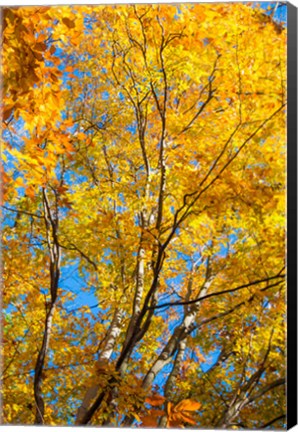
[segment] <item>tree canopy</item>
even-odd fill
[[[253,4],[231,3],[185,4],[33,7],[5,8],[3,15],[3,123],[2,127],[3,245],[3,423],[24,424],[224,428],[285,428],[285,411],[285,195],[286,25],[274,19],[276,4],[265,11]]]

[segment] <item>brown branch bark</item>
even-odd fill
[[[262,388],[259,392],[254,395],[250,396],[248,400],[248,403],[250,403],[261,397],[266,393],[272,389],[279,386],[284,385],[285,385],[285,379],[283,378],[279,378],[281,379],[276,380]]]
[[[176,306],[183,305],[187,305],[194,304],[209,298],[216,296],[234,292],[247,288],[251,286],[270,281],[271,280],[279,278],[285,278],[285,275],[279,275],[281,274],[272,277],[259,280],[242,285],[238,287],[227,290],[224,290],[208,294],[205,296],[201,296],[195,299],[186,301],[181,301],[164,303],[160,305],[157,305],[152,307],[148,307],[148,309],[160,309],[160,308]]]
[[[286,415],[285,414],[281,414],[283,415],[280,415],[274,418],[268,422],[264,424],[261,427],[260,425],[260,429],[265,429],[265,428],[270,426],[276,422],[283,419],[286,419]]]
[[[2,205],[0,206],[6,210],[20,214],[24,214],[29,216],[34,217],[41,219],[45,218],[44,217],[44,216],[36,214],[36,213],[29,212],[21,209],[15,209],[8,207],[4,205]]]
[[[44,415],[45,407],[42,392],[42,376],[46,357],[48,349],[52,325],[53,314],[55,309],[60,272],[60,250],[57,231],[58,229],[58,216],[56,211],[56,221],[53,217],[46,191],[44,188],[43,191],[44,217],[45,222],[48,246],[50,257],[50,290],[51,298],[49,306],[46,310],[46,314],[43,338],[41,347],[39,350],[34,372],[34,395],[36,406],[35,424],[44,424]]]
[[[98,362],[104,363],[109,361],[113,352],[116,341],[120,333],[123,316],[123,310],[119,308],[115,310],[114,316],[112,321],[110,327],[108,334],[105,340],[105,344],[98,358]],[[91,402],[96,396],[100,390],[100,385],[96,384],[89,388],[86,392],[81,405],[78,409],[75,424],[79,425],[81,424],[85,424],[84,421],[90,407]]]
[[[216,427],[227,428],[233,423],[235,419],[240,413],[243,408],[250,403],[276,386],[281,384],[279,381],[276,383],[266,386],[255,395],[255,397],[249,397],[259,383],[260,378],[264,374],[266,367],[265,366],[269,356],[271,348],[271,342],[274,331],[272,328],[269,340],[268,346],[263,359],[260,365],[256,371],[252,374],[248,380],[236,387],[236,391],[229,405],[219,421],[216,425]]]
[[[224,317],[228,315],[229,315],[242,306],[248,303],[251,303],[256,297],[258,292],[257,292],[251,296],[243,301],[238,303],[233,307],[224,312],[223,312],[212,317],[206,319],[202,321],[197,325],[192,326],[189,331],[189,334],[195,330],[203,326],[208,324],[213,321]],[[263,292],[271,288],[281,285],[282,281],[269,285],[259,290],[261,292]]]

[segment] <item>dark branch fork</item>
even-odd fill
[[[286,106],[286,104],[283,104],[274,112],[258,126],[255,129],[243,142],[239,147],[237,151],[229,159],[223,166],[210,182],[202,189],[201,188],[213,171],[224,152],[228,144],[233,138],[237,132],[241,124],[238,124],[228,139],[222,150],[216,160],[215,163],[201,182],[197,190],[190,194],[186,194],[184,197],[183,204],[176,211],[174,215],[172,229],[162,246],[162,249],[165,250],[183,221],[188,217],[192,208],[198,201],[202,196],[220,177],[223,173],[231,164],[236,158],[246,145],[257,135],[260,130]],[[192,198],[189,203],[187,198]]]
[[[261,389],[255,393],[254,392],[259,384],[261,378],[266,371],[266,367],[271,349],[273,333],[274,333],[274,328],[272,328],[270,335],[267,349],[259,366],[255,372],[250,375],[249,379],[245,380],[243,374],[237,386],[228,406],[217,423],[216,427],[228,428],[232,424],[234,420],[240,413],[243,408],[261,397],[268,392],[277,387],[285,384],[285,378],[279,378],[261,387]]]
[[[196,119],[200,116],[206,107],[213,98],[216,91],[217,90],[212,87],[213,82],[215,78],[215,73],[217,69],[217,65],[218,61],[222,54],[218,54],[214,63],[213,69],[211,72],[208,83],[204,86],[201,92],[197,102],[199,102],[202,95],[204,91],[208,88],[208,92],[206,100],[204,101],[197,112],[185,127],[178,133],[177,137],[172,138],[174,139],[178,137],[182,134],[184,133],[191,128]]]

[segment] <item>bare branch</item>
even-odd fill
[[[276,417],[268,422],[259,427],[260,429],[264,429],[270,426],[276,422],[283,419],[286,419],[286,415],[285,414],[281,414],[283,415],[280,415]]]
[[[34,217],[41,219],[45,218],[44,217],[44,216],[36,214],[37,213],[33,213],[23,210],[19,209],[15,209],[8,207],[4,205],[1,205],[4,209],[12,212],[19,213]]]
[[[157,305],[153,307],[148,307],[148,309],[158,309],[168,307],[183,305],[195,304],[196,303],[215,296],[221,295],[238,291],[242,289],[248,288],[251,286],[270,281],[271,280],[279,278],[285,278],[285,275],[277,275],[272,277],[259,280],[252,282],[227,290],[220,291],[208,294],[205,296],[197,298],[192,300],[175,302],[164,303],[160,305]]]
[[[248,403],[250,403],[261,397],[266,393],[272,389],[279,386],[284,385],[285,385],[285,380],[286,379],[282,378],[272,382],[261,389],[258,393],[254,395],[249,397]]]
[[[50,255],[50,283],[51,301],[48,308],[46,307],[46,314],[43,337],[41,348],[39,350],[34,371],[34,395],[36,406],[35,424],[44,424],[44,413],[45,407],[41,389],[43,372],[45,360],[47,354],[51,331],[52,329],[52,320],[55,307],[55,303],[57,299],[57,293],[60,274],[60,250],[57,232],[58,222],[58,214],[56,211],[56,220],[53,219],[51,210],[45,189],[43,187],[44,217],[47,235],[48,247]],[[50,228],[52,231],[52,238],[51,240]]]

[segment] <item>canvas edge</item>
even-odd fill
[[[287,89],[288,99],[287,122],[287,383],[286,387],[287,401],[287,429],[294,427],[297,423],[297,8],[293,5],[287,2],[287,30],[288,34],[287,51]]]

